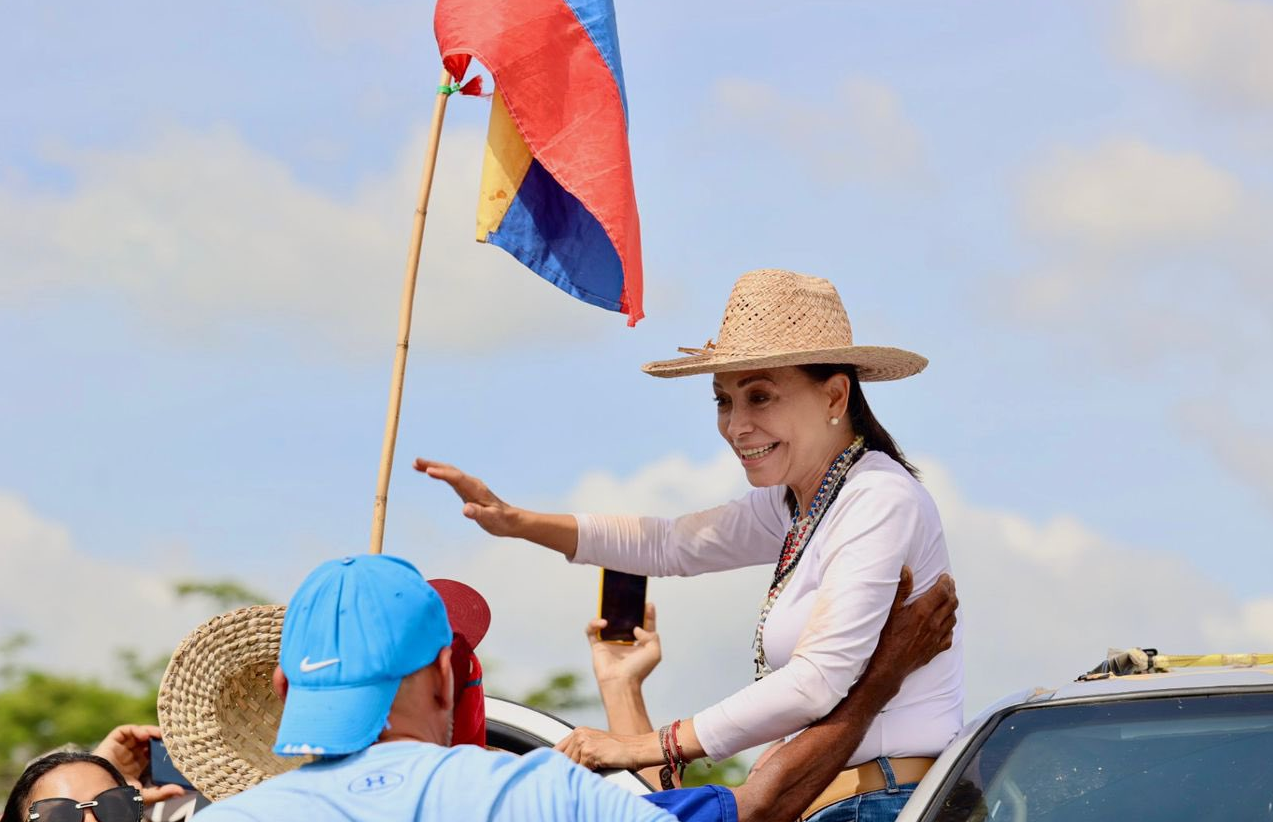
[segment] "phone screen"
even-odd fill
[[[601,640],[611,642],[635,642],[634,628],[644,624],[647,577],[602,569],[601,577],[600,618],[607,620],[607,625],[600,633]]]
[[[188,789],[193,787],[189,781],[179,772],[171,760],[165,745],[162,740],[151,738],[150,743],[150,757],[151,779],[155,785],[177,784]]]

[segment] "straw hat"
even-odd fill
[[[174,653],[162,678],[157,704],[160,729],[174,766],[205,796],[215,802],[252,787],[270,777],[289,771],[314,759],[306,756],[280,756],[273,753],[284,707],[272,688],[272,675],[279,662],[285,605],[259,605],[242,608],[211,618],[185,637]],[[428,581],[441,597],[454,632],[475,648],[487,633],[491,619],[490,608],[477,590],[454,580],[434,579]]]
[[[861,381],[881,381],[901,379],[921,372],[929,362],[924,357],[899,348],[853,345],[852,328],[837,291],[828,280],[777,269],[762,269],[743,274],[735,284],[728,302],[716,342],[709,341],[703,348],[678,348],[689,356],[644,364],[643,371],[657,377],[674,377],[784,366],[815,364],[854,364]]]
[[[210,619],[190,633],[177,648],[162,678],[157,707],[161,732],[174,765],[199,791],[212,801],[220,800],[305,763],[308,758],[275,756],[272,749],[284,706],[272,689],[272,674],[278,662],[285,605],[260,605],[238,609]]]

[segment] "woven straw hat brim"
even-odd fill
[[[845,346],[845,347],[762,353],[745,353],[733,354],[712,349],[709,353],[691,355],[669,360],[650,362],[641,367],[644,372],[653,376],[665,378],[786,366],[821,364],[848,364],[856,366],[860,381],[866,382],[898,380],[920,373],[929,364],[926,357],[900,348],[873,346]]]
[[[161,731],[174,765],[199,791],[212,801],[224,799],[311,760],[307,757],[279,757],[272,750],[284,706],[272,689],[272,674],[278,663],[285,605],[268,605],[243,608],[212,618],[191,632],[180,644],[167,667],[161,683],[157,706]]]

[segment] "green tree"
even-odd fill
[[[30,759],[68,744],[91,749],[115,727],[124,724],[155,724],[158,686],[170,655],[146,658],[135,649],[123,648],[118,651],[120,671],[125,677],[121,687],[108,686],[92,676],[54,674],[26,662],[21,656],[32,640],[26,633],[0,637],[0,802],[6,798],[7,792]],[[219,612],[246,605],[268,602],[269,598],[231,579],[210,581],[182,580],[175,584],[174,590],[179,598],[204,598]]]
[[[209,600],[221,611],[226,611],[241,607],[268,603],[272,600],[265,595],[233,580],[227,579],[210,581],[185,579],[175,583],[175,592],[179,598],[203,597]]]
[[[22,637],[9,637],[0,643],[0,798],[4,795],[30,759],[68,743],[91,748],[117,725],[131,723],[155,723],[157,678],[145,684],[134,681],[129,689],[109,687],[92,678],[54,674],[25,665],[17,656],[26,643]]]
[[[519,701],[528,706],[551,713],[556,713],[595,706],[600,703],[597,697],[582,691],[580,674],[570,671],[560,671],[550,675],[545,684],[526,693]]]
[[[696,760],[687,767],[683,780],[684,787],[696,787],[708,784],[714,784],[734,787],[743,784],[750,769],[739,757],[732,757],[714,764],[704,759]]]

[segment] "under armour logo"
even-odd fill
[[[364,793],[384,791],[393,789],[403,783],[404,777],[399,774],[391,772],[374,772],[360,776],[354,780],[348,785],[348,790],[353,793]]]

